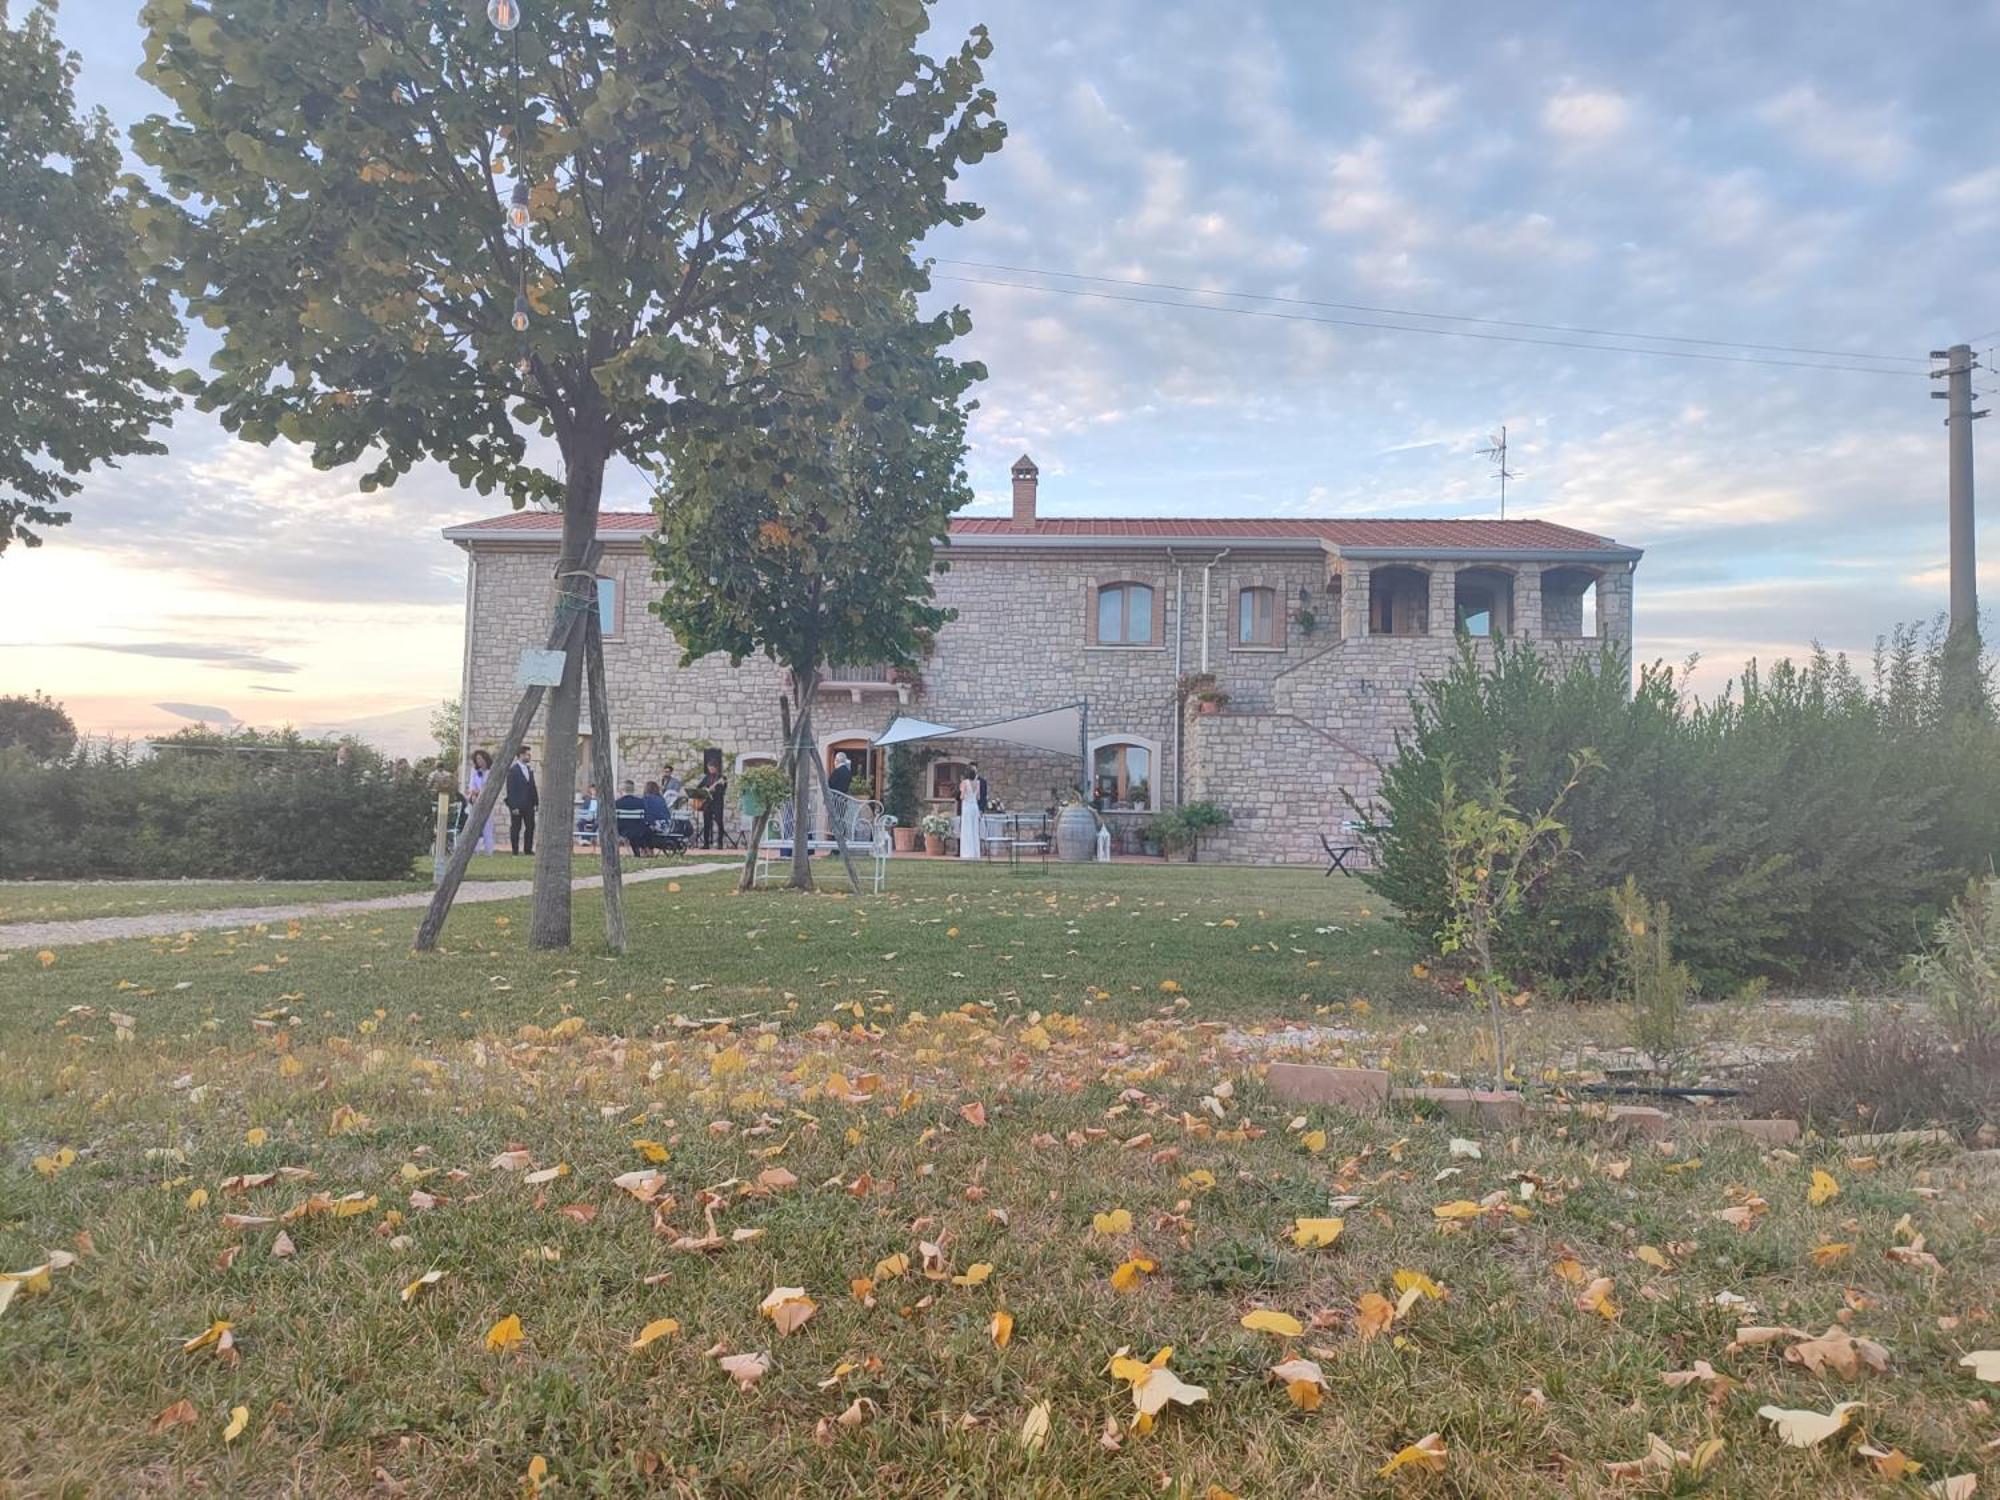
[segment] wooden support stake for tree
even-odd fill
[[[546,690],[541,684],[525,688],[499,752],[494,773],[490,773],[468,820],[467,829],[483,828],[499,801],[507,773],[529,732]],[[462,837],[454,850],[450,862],[418,928],[413,944],[413,952],[433,951],[474,852],[476,837]],[[581,612],[561,608],[559,599],[546,650],[567,652],[573,635],[585,619]],[[592,543],[585,555],[584,568],[593,572],[602,553],[602,544]]]
[[[790,888],[805,891],[814,890],[810,845],[812,779],[808,771],[808,763],[817,757],[811,745],[811,701],[816,689],[816,678],[809,680],[805,690],[799,691],[796,676],[793,686],[800,702],[799,717],[792,745],[794,826]]]
[[[744,864],[737,888],[740,893],[756,888],[756,871],[763,834],[768,824],[770,809],[766,808],[754,816],[747,841]],[[777,696],[781,725],[781,738],[786,747],[781,758],[781,770],[790,778],[794,763],[789,699],[781,693]]]
[[[598,788],[597,843],[599,848],[606,943],[615,954],[627,952],[627,934],[622,902],[621,859],[614,818],[607,820],[604,812],[611,798],[613,769],[610,721],[602,647],[601,621],[595,608],[586,615],[585,640],[585,672],[592,738],[592,777]]]

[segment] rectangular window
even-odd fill
[[[1240,590],[1237,644],[1245,646],[1273,646],[1277,644],[1276,625],[1276,590],[1266,587],[1253,587]]]
[[[607,639],[615,638],[620,635],[620,615],[617,578],[598,577],[596,581],[598,610],[601,635]]]

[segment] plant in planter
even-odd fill
[[[1182,675],[1177,684],[1177,693],[1182,702],[1192,699],[1217,687],[1217,678],[1212,672],[1194,671]]]
[[[860,802],[872,800],[874,793],[874,786],[871,778],[857,774],[851,781],[848,788],[848,794]]]
[[[1302,606],[1294,614],[1294,622],[1301,634],[1306,637],[1312,637],[1320,627],[1320,620],[1315,611],[1308,607]]]
[[[1172,815],[1178,825],[1179,833],[1187,849],[1190,862],[1196,862],[1200,838],[1230,824],[1231,818],[1227,810],[1210,801],[1189,802]]]
[[[765,817],[777,811],[792,795],[792,780],[779,766],[763,764],[746,768],[737,777],[739,804],[744,814],[754,819]]]
[[[951,818],[941,813],[931,813],[922,818],[920,826],[927,855],[939,856],[945,853],[945,841],[951,830]]]
[[[1223,691],[1211,688],[1196,694],[1195,699],[1198,714],[1212,715],[1220,712],[1221,708],[1229,702],[1229,695]]]

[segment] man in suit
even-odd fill
[[[510,848],[516,854],[533,855],[536,817],[540,794],[532,770],[530,749],[524,744],[508,770],[504,798],[509,814]]]
[[[969,768],[971,775],[977,782],[979,806],[983,809],[991,808],[990,788],[988,781],[975,762]]]

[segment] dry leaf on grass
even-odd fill
[[[1922,1464],[1909,1458],[1898,1449],[1885,1450],[1871,1444],[1864,1443],[1856,1449],[1858,1455],[1867,1459],[1877,1475],[1892,1482],[1912,1477],[1922,1469]]]
[[[802,1288],[777,1287],[759,1305],[759,1312],[772,1320],[780,1335],[788,1335],[804,1325],[816,1312],[817,1306]]]
[[[1133,1223],[1132,1216],[1129,1211],[1123,1208],[1093,1214],[1092,1227],[1096,1233],[1104,1235],[1113,1235],[1129,1233]]]
[[[1396,1307],[1378,1293],[1368,1291],[1358,1299],[1357,1308],[1356,1330],[1363,1342],[1367,1342],[1387,1330],[1396,1318]]]
[[[1718,1438],[1707,1439],[1690,1452],[1678,1450],[1657,1435],[1648,1434],[1648,1453],[1639,1459],[1607,1462],[1605,1466],[1611,1478],[1625,1480],[1670,1476],[1681,1469],[1698,1479],[1706,1473],[1725,1449],[1725,1441]]]
[[[158,1413],[150,1423],[149,1430],[151,1434],[156,1435],[180,1426],[198,1423],[200,1415],[190,1400],[182,1398]]]
[[[250,1418],[250,1409],[242,1404],[232,1408],[227,1424],[222,1435],[224,1443],[231,1443],[241,1436],[248,1425]]]
[[[992,1316],[989,1327],[991,1339],[997,1348],[1005,1349],[1011,1340],[1014,1327],[1014,1317],[1005,1309],[998,1309]]]
[[[1887,1372],[1890,1362],[1889,1350],[1872,1340],[1856,1337],[1838,1325],[1833,1325],[1821,1336],[1796,1343],[1785,1350],[1784,1357],[1787,1362],[1801,1365],[1814,1374],[1834,1373],[1848,1379],[1857,1378],[1864,1367],[1878,1373]]]
[[[1297,1218],[1290,1236],[1297,1246],[1307,1249],[1322,1248],[1332,1245],[1340,1236],[1344,1228],[1344,1220],[1337,1217],[1321,1217],[1317,1218]]]
[[[1807,1195],[1809,1205],[1815,1207],[1822,1206],[1837,1199],[1841,1192],[1840,1184],[1831,1174],[1822,1169],[1814,1169]]]
[[[442,1269],[434,1269],[424,1273],[401,1288],[400,1300],[407,1305],[413,1302],[425,1289],[436,1285],[448,1274]]]
[[[1303,1326],[1297,1318],[1279,1311],[1267,1309],[1259,1309],[1245,1315],[1240,1321],[1245,1330],[1271,1333],[1284,1337],[1297,1337],[1303,1332]]]
[[[758,1382],[768,1371],[770,1362],[768,1354],[760,1351],[721,1356],[718,1362],[721,1369],[737,1383],[740,1389],[747,1390]]]
[[[2000,1350],[1976,1350],[1963,1355],[1958,1362],[1959,1367],[1971,1370],[1976,1378],[1984,1382],[2000,1384]]]
[[[1759,1408],[1758,1415],[1772,1423],[1777,1434],[1786,1444],[1796,1447],[1814,1447],[1848,1427],[1851,1414],[1864,1406],[1859,1402],[1844,1402],[1836,1405],[1828,1414],[1810,1410],[1787,1409],[1770,1404]]]
[[[1439,1433],[1433,1432],[1402,1448],[1377,1471],[1378,1477],[1386,1477],[1404,1468],[1416,1468],[1435,1473],[1443,1472],[1448,1455],[1447,1445]]]
[[[1110,1282],[1114,1289],[1121,1292],[1129,1292],[1137,1289],[1145,1275],[1154,1273],[1157,1269],[1157,1264],[1154,1260],[1143,1257],[1134,1257],[1120,1264],[1110,1275]]]
[[[1295,1357],[1272,1367],[1271,1377],[1284,1382],[1289,1400],[1302,1411],[1318,1410],[1323,1398],[1325,1381],[1321,1366],[1313,1360]]]
[[[1049,1433],[1051,1417],[1049,1402],[1043,1401],[1032,1407],[1026,1415],[1019,1433],[1019,1442],[1031,1452],[1039,1452],[1045,1444]]]
[[[524,1337],[524,1331],[519,1315],[510,1314],[491,1325],[484,1338],[485,1348],[492,1352],[506,1352],[521,1343]]]
[[[651,1320],[628,1346],[632,1350],[642,1349],[661,1338],[680,1332],[679,1320],[669,1317]]]

